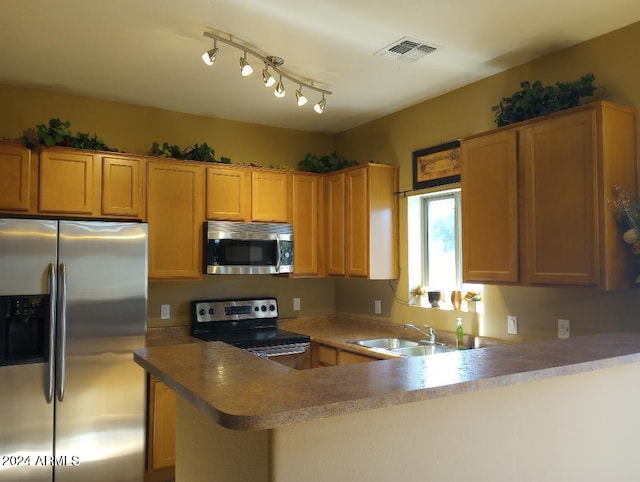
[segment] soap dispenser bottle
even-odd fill
[[[457,340],[457,349],[462,350],[460,349],[464,349],[463,331],[462,320],[461,318],[457,318],[457,326],[456,331],[457,337],[456,342]]]

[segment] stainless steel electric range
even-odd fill
[[[221,341],[252,352],[257,355],[265,357],[277,357],[276,361],[281,361],[285,356],[300,355],[308,351],[310,344],[310,336],[278,329],[277,325],[278,311],[278,304],[276,298],[262,298],[258,299],[222,300],[198,300],[192,301],[192,316],[191,335],[206,341]]]

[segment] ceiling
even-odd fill
[[[639,0],[538,0],[532,3],[519,0],[395,0],[391,1],[361,0],[67,0],[0,0],[2,24],[0,31],[0,83],[29,86],[200,115],[317,132],[340,132],[434,97],[532,59],[640,21]],[[297,86],[285,79],[286,97],[280,100],[262,85],[260,61],[248,56],[256,72],[245,79],[239,75],[240,50],[218,43],[221,52],[212,68],[202,63],[201,53],[213,47],[213,41],[203,36],[205,30],[223,31],[263,55],[276,55],[286,60],[282,69],[306,82],[313,80],[316,86],[331,91],[323,115],[312,111],[320,95],[303,89],[310,101],[305,107],[297,107],[294,95]],[[410,64],[375,54],[404,36],[437,47],[435,51]]]

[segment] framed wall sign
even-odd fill
[[[461,169],[460,141],[454,141],[412,152],[413,186],[413,190],[459,182]]]

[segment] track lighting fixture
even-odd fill
[[[253,69],[247,58],[247,53],[265,63],[262,72],[262,81],[267,88],[275,85],[274,94],[276,97],[281,98],[285,96],[285,87],[283,81],[284,78],[300,86],[295,92],[296,101],[298,106],[304,106],[308,101],[307,97],[302,93],[302,87],[309,89],[322,95],[322,99],[314,105],[314,110],[319,113],[323,112],[326,104],[325,95],[331,95],[332,92],[315,86],[313,80],[305,81],[284,71],[281,67],[285,61],[281,58],[276,56],[267,56],[259,53],[246,46],[245,42],[236,42],[231,35],[209,32],[205,31],[203,35],[214,40],[214,48],[206,52],[202,55],[202,59],[206,64],[211,65],[215,62],[218,52],[217,42],[219,41],[242,51],[243,55],[240,59],[240,65],[242,76],[247,76],[253,74]],[[269,69],[279,75],[279,79],[277,82]]]
[[[217,56],[219,50],[217,47],[217,40],[214,39],[214,48],[206,52],[202,55],[203,61],[208,65],[213,65]]]
[[[302,92],[302,86],[300,85],[298,91],[297,89],[295,93],[298,106],[302,106],[306,104],[308,100],[304,95]]]
[[[246,59],[247,55],[247,53],[245,50],[244,55],[244,56],[240,58],[240,63],[241,75],[244,76],[248,76],[252,74],[253,73],[253,69]]]
[[[323,113],[326,103],[325,97],[323,92],[322,94],[322,98],[319,102],[314,105],[314,111],[318,113],[319,114]]]
[[[274,91],[274,95],[279,98],[281,98],[285,96],[285,90],[284,86],[282,82],[282,76],[281,74],[278,82],[279,83],[277,83]]]
[[[268,88],[274,85],[276,82],[275,78],[269,73],[267,64],[265,61],[265,67],[262,72],[264,86]]]

